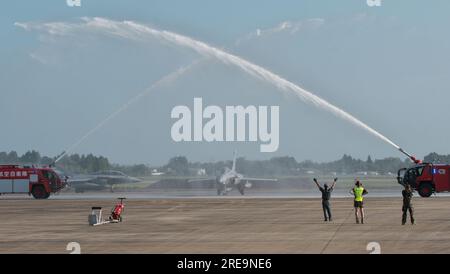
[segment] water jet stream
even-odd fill
[[[233,65],[252,75],[269,83],[281,90],[292,92],[303,101],[311,104],[349,122],[373,135],[394,147],[398,150],[411,158],[412,157],[391,140],[352,115],[314,94],[272,72],[262,67],[248,61],[238,56],[234,55],[195,39],[172,32],[160,30],[141,24],[131,21],[125,21],[121,22],[102,18],[95,17],[93,18],[82,18],[84,22],[79,24],[49,23],[34,25],[26,23],[16,23],[16,25],[27,29],[34,29],[40,31],[45,31],[52,35],[64,35],[74,31],[97,31],[117,37],[139,41],[152,37],[181,46],[189,48],[204,56],[216,58],[224,63]],[[75,147],[105,123],[124,110],[121,109],[110,116],[97,127],[89,132],[78,142],[71,147]]]
[[[388,138],[350,114],[325,100],[270,71],[264,68],[235,55],[229,53],[200,41],[173,32],[158,30],[145,25],[130,21],[119,22],[103,18],[84,18],[85,26],[89,29],[94,29],[103,30],[110,34],[125,38],[141,40],[147,35],[182,46],[190,48],[202,55],[214,57],[226,64],[231,64],[258,78],[268,82],[280,89],[286,91],[292,91],[303,101],[312,104],[317,107],[327,111],[363,129],[399,150],[401,148]]]
[[[203,60],[198,60],[185,67],[182,67],[171,73],[165,76],[156,82],[140,93],[133,97],[127,102],[118,109],[112,113],[85,134],[77,141],[69,147],[61,154],[56,158],[52,165],[56,164],[58,162],[68,154],[76,148],[85,140],[90,136],[101,128],[106,124],[112,119],[127,109],[141,98],[162,85],[173,81],[185,73],[190,70]]]

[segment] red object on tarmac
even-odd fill
[[[8,194],[23,193],[31,195],[36,199],[47,199],[51,193],[57,192],[65,187],[66,183],[65,179],[61,179],[59,175],[50,167],[41,167],[21,165],[0,165],[0,194]]]
[[[112,209],[110,217],[109,216],[110,221],[115,221],[122,222],[123,218],[122,219],[122,214],[124,210],[125,205],[123,202],[124,199],[127,199],[125,198],[117,198],[121,201],[120,202],[116,204],[114,208]]]

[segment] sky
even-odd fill
[[[183,155],[194,161],[213,161],[231,159],[233,149],[248,159],[267,159],[277,156],[291,155],[298,160],[331,161],[348,154],[363,159],[370,155],[376,158],[403,156],[393,147],[363,130],[327,112],[310,105],[266,82],[213,58],[205,58],[192,49],[157,39],[130,39],[84,28],[73,28],[63,34],[48,31],[49,24],[56,24],[66,30],[68,26],[83,26],[87,20],[98,17],[116,22],[131,21],[160,30],[166,30],[193,38],[240,57],[264,68],[321,97],[348,112],[386,136],[406,150],[420,157],[433,151],[443,154],[450,154],[450,128],[445,118],[449,117],[450,41],[448,34],[450,1],[383,0],[379,7],[369,7],[365,0],[331,1],[206,1],[169,1],[81,0],[81,7],[69,7],[64,0],[45,1],[10,1],[3,3],[0,15],[0,114],[3,119],[0,134],[0,151],[14,150],[21,154],[33,148],[46,155],[55,156],[78,142],[80,138],[135,96],[140,94],[166,75],[200,60],[198,64],[170,82],[153,89],[105,124],[73,149],[73,153],[91,153],[108,157],[114,163],[129,164],[142,163],[154,165],[165,164],[172,156]],[[193,97],[202,97],[204,105],[244,105],[275,105],[280,107],[280,144],[277,151],[269,153],[260,152],[260,142],[173,142],[170,133],[174,121],[169,114],[176,105],[193,106]]]

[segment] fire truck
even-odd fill
[[[403,168],[398,171],[398,182],[403,185],[408,184],[414,189],[418,191],[419,195],[422,197],[430,197],[434,193],[450,191],[450,165],[421,163],[414,166],[410,168]]]
[[[398,171],[398,175],[397,179],[399,184],[404,185],[409,184],[413,189],[418,191],[419,195],[422,197],[430,197],[434,193],[445,192],[450,191],[450,165],[442,164],[437,164],[425,163],[408,154],[402,150],[399,150],[409,156],[411,160],[416,164],[409,168],[403,168]]]
[[[22,165],[0,165],[0,194],[21,193],[25,193],[31,195],[36,199],[47,199],[51,193],[57,192],[66,186],[66,181],[61,179],[59,175],[50,167],[20,166]]]

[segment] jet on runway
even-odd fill
[[[208,178],[188,180],[190,182],[207,181],[216,180],[217,195],[227,195],[233,188],[237,188],[241,195],[245,195],[245,189],[253,187],[251,182],[264,181],[272,181],[276,182],[279,180],[275,179],[255,178],[246,177],[236,171],[236,160],[237,154],[235,150],[232,167],[233,168],[225,167],[225,171],[222,175],[215,178]]]
[[[129,176],[119,171],[108,170],[106,171],[101,171],[86,175],[82,175],[66,176],[68,186],[74,188],[75,192],[79,193],[90,190],[100,190],[109,189],[112,193],[114,185],[121,184],[132,183],[136,183],[141,181],[140,179]]]

